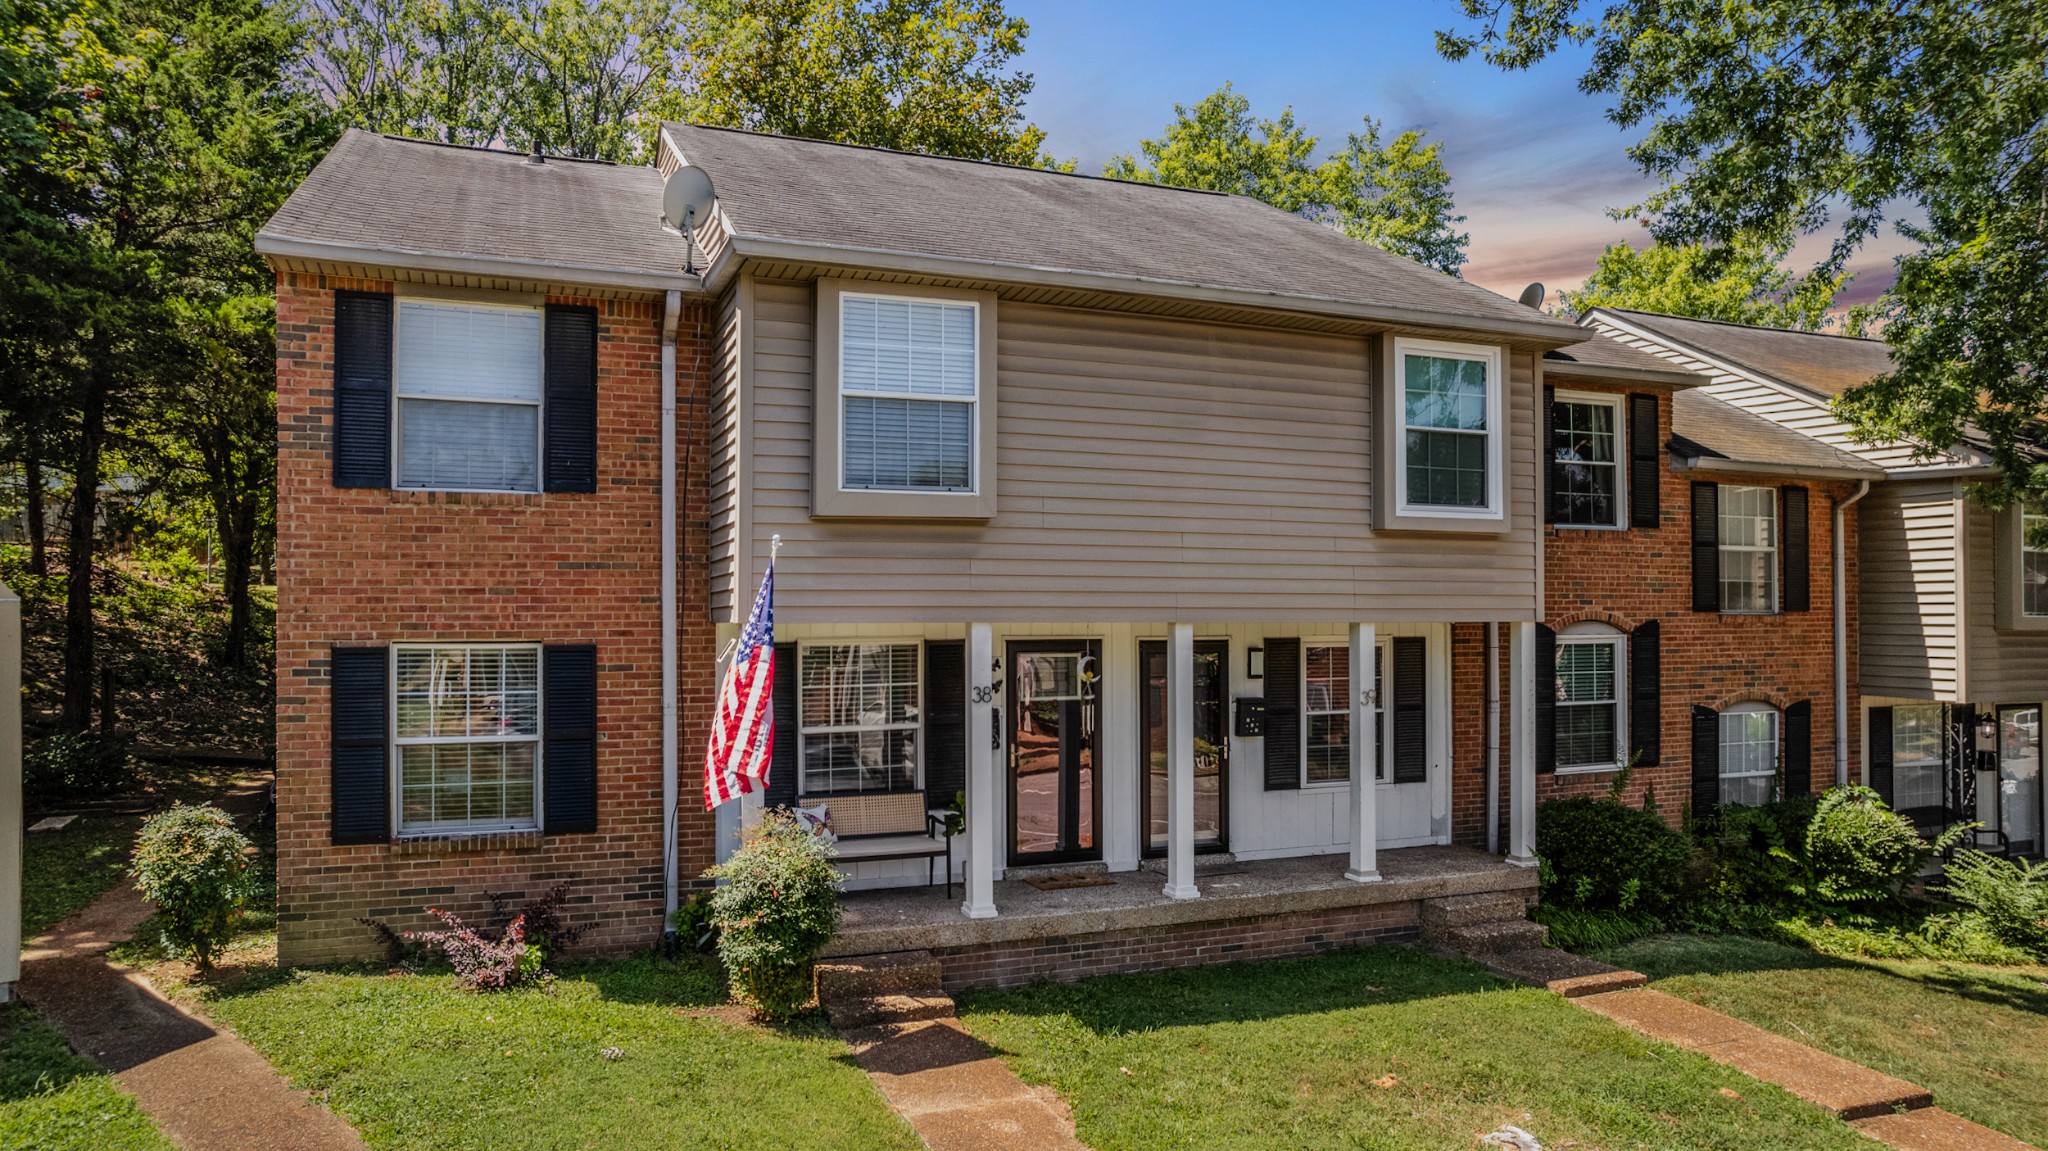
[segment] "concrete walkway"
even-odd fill
[[[249,1045],[171,1003],[135,973],[108,962],[104,952],[130,938],[152,909],[139,892],[125,883],[32,942],[23,954],[20,995],[67,1038],[72,1048],[105,1068],[172,1140],[187,1151],[365,1151],[360,1137],[346,1122],[296,1090]]]
[[[1055,1093],[1026,1085],[984,1045],[964,1031],[955,1020],[949,1018],[862,1028],[845,1034],[858,1061],[895,1111],[904,1116],[932,1151],[1090,1151],[1075,1136],[1071,1115]]]

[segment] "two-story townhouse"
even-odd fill
[[[1836,720],[1855,711],[1856,498],[1864,481],[1883,477],[1881,468],[1729,403],[1711,392],[1699,373],[1618,341],[1553,351],[1546,362],[1550,462],[1545,491],[1546,620],[1538,641],[1557,671],[1555,698],[1539,701],[1539,798],[1606,790],[1619,767],[1635,762],[1632,798],[1653,792],[1667,818],[1706,815],[1721,803],[1760,804],[1775,794],[1823,791],[1849,764],[1854,733]]]
[[[1858,600],[1856,675],[1862,720],[1860,777],[1928,829],[1968,820],[1982,823],[1981,846],[2035,856],[2043,852],[2046,798],[2041,783],[2040,721],[2048,684],[2048,552],[2038,508],[1993,509],[1971,495],[1971,485],[1998,475],[1984,450],[1968,441],[1929,452],[1908,444],[1858,444],[1828,409],[1828,400],[1893,368],[1887,349],[1880,341],[1710,322],[1602,308],[1584,318],[1588,326],[1635,348],[1695,371],[1706,381],[1698,390],[1881,470],[1854,509],[1861,530],[1854,551]]]

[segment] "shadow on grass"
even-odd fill
[[[961,1002],[965,1012],[1002,1012],[1019,1015],[1066,1015],[1098,1035],[1128,1034],[1173,1027],[1270,1020],[1340,1010],[1500,990],[1512,987],[1473,963],[1438,957],[1408,946],[1385,945],[1328,951],[1312,957],[1173,969],[1146,973],[1096,976],[1072,984],[1042,983],[1008,990],[968,992]]]
[[[72,1052],[59,1034],[23,1003],[0,1006],[0,1105],[59,1091],[74,1080],[100,1073],[93,1064]]]
[[[2048,978],[2038,969],[2000,969],[1933,959],[1859,959],[1826,955],[1789,943],[1737,936],[1698,937],[1657,936],[1601,953],[1607,959],[1638,970],[1654,980],[1683,975],[1719,975],[1781,971],[1867,971],[1993,1006],[2048,1015]]]

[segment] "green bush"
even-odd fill
[[[1546,941],[1550,946],[1577,953],[1615,947],[1668,930],[1667,924],[1656,917],[1603,909],[1591,909],[1540,904],[1530,910],[1529,918],[1547,928]]]
[[[27,795],[41,799],[99,798],[114,793],[125,778],[130,742],[123,736],[90,730],[82,732],[60,732],[46,737],[28,748],[23,759],[23,789]]]
[[[1690,848],[1687,838],[1653,812],[1628,807],[1607,798],[1577,797],[1547,801],[1539,807],[1537,819],[1537,852],[1543,864],[1543,902],[1566,907],[1620,911],[1656,917],[1676,904],[1685,885]]]
[[[1781,910],[1804,906],[1803,892],[1807,882],[1804,854],[1807,831],[1817,805],[1817,796],[1796,796],[1755,807],[1723,804],[1714,815],[1694,825],[1694,835],[1705,859],[1699,885],[1725,905],[1723,911],[1756,908]]]
[[[1933,854],[1966,830],[1955,827],[1934,845],[1921,838],[1911,822],[1891,812],[1877,792],[1863,785],[1833,788],[1820,798],[1806,832],[1805,864],[1810,876],[1810,896],[1824,903],[1858,905],[1893,900]]]
[[[803,830],[787,812],[770,812],[727,862],[708,870],[705,875],[725,882],[711,893],[712,918],[718,929],[717,952],[727,970],[735,998],[768,1019],[786,1019],[803,1010],[810,1002],[813,961],[818,950],[831,938],[839,917],[838,882],[829,847]]]
[[[1946,867],[1944,894],[1960,908],[1958,917],[1966,926],[1979,927],[2001,943],[2020,950],[2036,958],[2048,960],[2048,862],[2032,864],[1996,857],[1974,850],[1959,851]]]
[[[192,953],[200,970],[209,970],[222,945],[230,938],[252,888],[248,840],[237,830],[228,814],[210,805],[180,805],[147,821],[140,832],[131,872],[143,894],[157,907],[165,944],[175,951]]]

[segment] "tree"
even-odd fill
[[[1710,274],[1743,237],[1783,249],[1805,234],[1831,240],[1815,273],[1831,279],[1889,220],[1918,247],[1900,258],[1884,311],[1895,371],[1837,400],[1837,410],[1867,440],[1909,438],[1935,452],[1957,441],[1966,422],[1982,428],[2004,473],[1999,499],[2048,488],[2048,472],[2030,457],[2048,395],[2048,130],[2048,20],[2037,0],[1902,0],[1889,4],[1771,0],[1729,5],[1707,0],[1625,0],[1591,13],[1580,0],[1460,0],[1471,27],[1438,34],[1439,51],[1454,60],[1476,52],[1498,67],[1526,69],[1569,43],[1593,46],[1581,90],[1613,97],[1608,117],[1624,128],[1648,127],[1628,152],[1644,172],[1664,185],[1639,206],[1660,244],[1706,246]]]
[[[646,114],[653,97],[666,90],[682,60],[677,16],[667,0],[518,0],[507,24],[512,96],[508,126],[533,149],[567,155],[621,161],[650,158],[656,124]]]
[[[1226,192],[1255,198],[1289,212],[1330,225],[1355,238],[1454,275],[1462,264],[1469,235],[1453,230],[1465,217],[1455,214],[1449,176],[1441,161],[1441,142],[1423,144],[1423,133],[1410,130],[1382,144],[1380,122],[1366,116],[1363,132],[1348,134],[1345,146],[1319,164],[1313,160],[1319,140],[1295,123],[1290,107],[1275,120],[1254,117],[1249,100],[1227,84],[1191,107],[1178,105],[1161,138],[1140,140],[1138,155],[1119,154],[1105,167],[1105,174],[1115,178]]]
[[[508,10],[502,0],[314,0],[310,7],[311,49],[304,64],[308,79],[322,88],[343,121],[370,131],[427,138],[451,144],[486,146],[504,138],[512,113],[513,84],[506,29]]]
[[[696,0],[687,13],[685,40],[690,63],[688,77],[661,111],[677,118],[764,132],[1023,165],[1050,163],[1040,152],[1045,132],[1025,121],[1022,105],[1034,86],[1031,74],[1010,68],[1029,32],[1025,21],[1006,15],[1000,0]]]
[[[1654,243],[1640,249],[1618,242],[1602,252],[1594,270],[1578,290],[1558,293],[1565,312],[1577,317],[1597,307],[1608,306],[1735,323],[1814,331],[1822,329],[1844,279],[1818,275],[1796,278],[1781,266],[1782,253],[1749,243],[1733,251],[1711,255],[1699,245],[1671,246]]]

